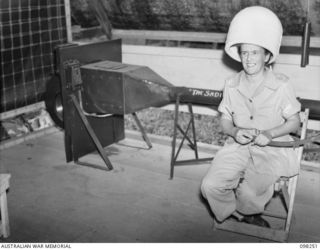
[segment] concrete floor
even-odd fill
[[[10,189],[8,196],[11,236],[6,239],[0,238],[1,242],[102,242],[106,243],[115,242],[270,242],[258,238],[212,229],[213,218],[199,192],[200,182],[210,164],[176,167],[174,180],[169,180],[170,146],[166,143],[160,143],[152,137],[153,146],[152,150],[146,150],[146,145],[140,141],[128,139],[105,148],[115,169],[108,172],[64,162],[65,158],[62,131],[55,132],[20,144],[1,151],[1,165],[0,172],[7,172],[12,174]],[[299,181],[289,242],[320,242],[320,174],[316,172],[302,171]],[[91,153],[82,160],[102,164],[99,155]],[[201,156],[211,156],[204,152],[200,152]]]

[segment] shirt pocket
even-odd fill
[[[262,129],[263,130],[272,128],[279,125],[284,122],[281,114],[281,110],[279,106],[274,103],[269,103],[271,102],[260,105],[258,108],[255,116],[259,125],[258,129]]]
[[[243,112],[236,111],[238,112],[232,112],[232,116],[234,124],[238,127],[245,128],[249,128],[250,126],[250,116],[252,116],[248,113],[250,112],[246,112],[242,111]]]

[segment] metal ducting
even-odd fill
[[[160,107],[170,103],[171,102],[170,93],[173,85],[160,76],[149,68],[144,66],[132,65],[106,60],[99,62],[85,65],[81,67],[81,76],[83,83],[82,105],[84,110],[89,113],[96,113],[125,114],[129,114],[150,107]]]

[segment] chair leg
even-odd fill
[[[290,200],[289,198],[288,209],[288,213],[285,228],[286,231],[289,232],[291,224],[291,220],[293,215],[293,208],[295,196],[296,191],[297,181],[298,177],[296,176],[290,180],[290,185],[291,190],[289,190]]]

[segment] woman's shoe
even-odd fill
[[[245,215],[241,221],[246,223],[255,225],[263,227],[270,228],[270,224],[265,220],[260,216],[262,215],[256,214],[254,215]]]

